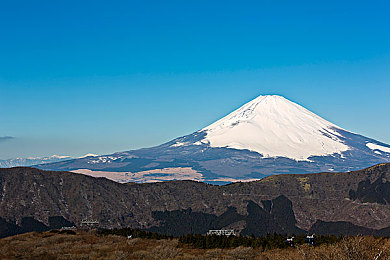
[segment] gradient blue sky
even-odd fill
[[[302,105],[330,121],[344,128],[390,144],[390,6],[389,1],[147,1],[0,1],[0,159],[57,154],[79,156],[88,153],[102,154],[156,145],[202,128],[261,94],[279,94]]]

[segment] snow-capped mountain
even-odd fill
[[[68,170],[90,175],[109,178],[121,182],[134,181],[139,182],[160,181],[176,179],[191,179],[210,182],[225,182],[258,179],[271,174],[290,173],[302,173],[332,171],[347,171],[364,168],[379,163],[390,162],[390,145],[371,139],[343,129],[329,122],[299,105],[288,100],[283,97],[274,95],[267,95],[258,97],[251,101],[214,123],[194,133],[155,147],[116,153],[111,155],[89,157],[50,164],[40,165],[40,169],[63,170]]]
[[[19,158],[0,160],[0,168],[6,168],[24,166],[31,166],[40,164],[44,164],[63,161],[74,159],[74,157],[69,156],[55,155],[51,155],[53,156],[39,157],[35,157]],[[95,154],[90,154],[90,153],[83,156],[77,158],[84,158],[98,156]]]
[[[0,168],[5,168],[23,166],[30,166],[38,164],[50,163],[55,162],[62,161],[70,159],[73,159],[69,156],[65,156],[53,155],[52,156],[44,157],[37,157],[19,158],[0,160]]]
[[[307,160],[312,156],[324,156],[331,155],[336,153],[341,154],[349,149],[347,145],[341,140],[342,136],[336,129],[344,130],[325,120],[304,108],[280,96],[260,96],[218,121],[203,129],[207,135],[202,141],[210,144],[211,147],[226,147],[238,149],[244,149],[256,152],[263,155],[264,158],[279,157],[284,157],[296,160]]]

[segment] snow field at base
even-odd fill
[[[371,149],[371,150],[380,150],[387,153],[390,153],[390,148],[388,147],[386,147],[372,143],[368,143],[365,145]],[[377,151],[375,152],[378,153]]]

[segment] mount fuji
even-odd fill
[[[120,182],[154,182],[159,181],[189,179],[214,183],[224,183],[238,181],[249,181],[259,179],[272,174],[291,173],[289,174],[302,173],[343,171],[350,171],[364,168],[379,163],[390,162],[390,145],[360,135],[341,128],[313,113],[301,106],[281,96],[273,95],[266,95],[257,97],[216,122],[200,130],[156,147],[120,152],[109,155],[88,157],[40,165],[36,168],[51,170],[65,170],[97,177],[105,177]]]

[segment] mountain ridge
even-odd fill
[[[211,125],[193,133],[173,140],[158,146],[100,156],[91,157],[35,166],[40,169],[73,171],[93,176],[106,176],[112,180],[120,182],[132,181],[139,182],[150,182],[183,179],[201,180],[209,183],[220,184],[237,181],[259,179],[272,174],[290,173],[333,172],[350,171],[365,168],[378,163],[390,162],[390,145],[372,139],[343,129],[325,120],[301,106],[279,96],[259,96]]]
[[[158,230],[165,234],[170,229],[169,216],[192,214],[187,218],[199,221],[199,230],[203,231],[215,224],[218,228],[231,227],[243,231],[254,225],[259,235],[273,231],[254,224],[266,221],[277,230],[308,230],[319,220],[323,221],[313,227],[323,231],[329,223],[337,223],[342,227],[355,226],[354,230],[362,230],[357,227],[363,227],[370,230],[380,230],[390,227],[390,206],[389,202],[390,192],[390,163],[373,166],[363,170],[340,173],[324,173],[295,175],[291,174],[274,175],[255,182],[238,182],[221,186],[192,181],[173,181],[153,183],[117,183],[104,178],[96,178],[68,172],[48,171],[23,167],[0,169],[0,217],[9,223],[20,225],[23,217],[32,217],[49,227],[48,218],[52,216],[62,217],[78,226],[83,219],[97,219],[102,227],[110,228],[123,227],[139,228],[149,230]],[[185,220],[177,228],[177,232],[186,228]],[[248,215],[249,204],[251,209],[259,213]],[[290,219],[285,223],[281,219]],[[280,195],[286,199],[279,199]],[[233,206],[234,211],[229,210]],[[211,221],[202,222],[207,219]],[[274,209],[270,210],[273,204]]]
[[[53,155],[52,156],[36,157],[18,158],[8,159],[4,159],[0,160],[0,168],[5,168],[23,166],[31,166],[39,164],[49,163],[68,160],[73,158],[69,156],[65,156]]]

